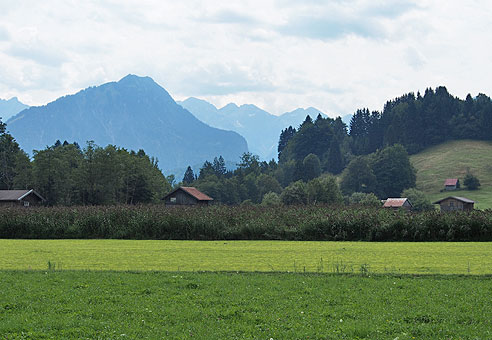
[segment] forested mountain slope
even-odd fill
[[[21,112],[8,121],[8,129],[26,152],[31,153],[35,149],[42,149],[58,140],[78,143],[83,147],[87,141],[92,140],[97,144],[103,146],[110,144],[135,150],[143,149],[149,155],[158,158],[160,167],[165,171],[182,168],[183,170],[190,164],[199,164],[220,154],[228,161],[237,161],[244,152],[248,151],[246,140],[235,132],[213,128],[200,121],[188,111],[176,103],[166,90],[154,82],[151,78],[128,75],[119,81],[88,88],[73,95],[66,96],[44,106],[32,107]]]

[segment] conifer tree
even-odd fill
[[[343,161],[339,143],[337,139],[338,138],[333,138],[331,142],[330,147],[326,161],[326,164],[325,169],[329,172],[336,175],[340,173],[343,169]]]
[[[193,171],[191,167],[192,166],[188,166],[187,170],[185,172],[183,179],[183,183],[187,185],[188,185],[194,182],[195,178],[194,172]]]
[[[220,177],[226,174],[227,171],[224,158],[221,156],[218,157],[220,158],[215,157],[213,161],[213,166],[212,164],[215,174],[219,177]]]

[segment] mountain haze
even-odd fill
[[[23,110],[29,107],[29,106],[24,104],[19,101],[17,97],[14,97],[8,100],[0,99],[0,117],[3,122],[7,121],[8,119]]]
[[[223,129],[235,131],[245,137],[252,153],[259,155],[261,159],[268,160],[277,158],[277,150],[278,142],[281,131],[289,126],[296,127],[302,123],[308,114],[314,119],[319,114],[326,117],[321,111],[311,107],[306,109],[299,108],[291,112],[285,113],[279,116],[272,115],[266,111],[261,109],[254,105],[248,104],[239,106],[233,103],[228,104],[222,108],[218,109],[207,101],[191,97],[183,101],[177,103],[191,112],[199,119],[212,126]]]
[[[112,144],[134,150],[143,149],[147,154],[158,158],[160,167],[165,171],[185,168],[189,165],[200,164],[221,154],[226,160],[237,161],[242,153],[248,150],[246,140],[236,133],[213,128],[200,121],[188,111],[176,103],[166,90],[154,82],[151,78],[128,75],[119,81],[88,88],[73,95],[68,95],[41,107],[32,107],[21,112],[7,122],[9,130],[26,152],[31,153],[35,149],[42,149],[58,140],[72,142],[77,141],[82,147],[89,139],[102,146]]]

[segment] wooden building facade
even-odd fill
[[[439,204],[440,206],[441,212],[456,211],[462,211],[473,210],[474,208],[474,201],[463,197],[451,196],[445,198],[435,202],[432,204]]]
[[[165,205],[174,206],[180,206],[201,205],[205,206],[210,204],[213,200],[212,198],[193,187],[179,187],[167,195],[163,198]]]
[[[32,190],[0,190],[0,206],[22,206],[27,207],[40,205],[46,200],[35,191],[31,189]]]

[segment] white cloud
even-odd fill
[[[10,38],[10,34],[9,34],[8,30],[1,26],[0,27],[0,41],[5,41],[9,39]]]
[[[388,1],[376,0],[299,1],[295,0],[252,0],[237,2],[187,0],[181,1],[134,0],[76,1],[50,0],[50,6],[35,0],[26,0],[3,5],[0,14],[0,65],[9,65],[0,69],[0,99],[15,95],[28,104],[44,104],[68,93],[73,93],[83,88],[119,79],[129,73],[151,76],[177,99],[196,96],[206,99],[219,106],[232,102],[240,104],[251,103],[277,114],[299,107],[313,106],[332,115],[352,113],[358,108],[382,109],[385,101],[409,92],[445,84],[453,94],[463,97],[469,92],[492,94],[492,86],[484,74],[490,73],[492,51],[488,46],[488,29],[491,23],[492,4],[483,0],[471,2],[415,0]]]

